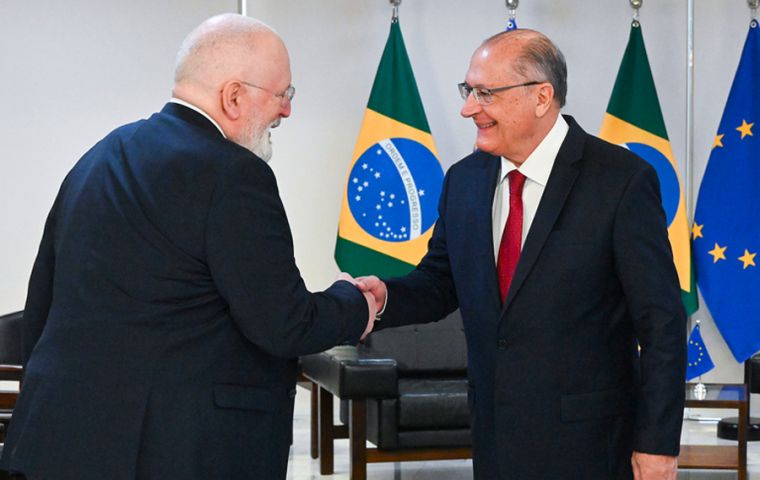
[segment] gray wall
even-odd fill
[[[194,0],[110,2],[92,0],[27,2],[7,0],[0,2],[0,86],[2,170],[0,177],[0,220],[4,228],[0,240],[0,313],[22,308],[28,277],[47,212],[63,177],[79,156],[113,127],[153,113],[169,98],[174,54],[183,36],[206,16],[238,8],[236,0]],[[297,90],[292,117],[272,133],[276,151],[272,162],[293,229],[297,261],[310,289],[326,288],[337,272],[332,256],[342,189],[374,75],[389,29],[390,7],[387,0],[249,0],[249,13],[277,28],[289,46]],[[464,78],[470,54],[483,38],[504,28],[507,13],[503,0],[405,0],[401,7],[401,24],[419,88],[445,169],[472,149],[474,134],[472,123],[458,116],[461,103],[454,85]],[[598,131],[628,36],[631,14],[627,0],[523,0],[518,11],[518,25],[542,30],[555,40],[567,57],[569,68],[569,94],[565,112],[573,115],[592,134]],[[696,123],[694,185],[699,184],[748,27],[749,13],[745,0],[696,1]],[[686,0],[648,0],[641,12],[643,31],[669,134],[684,177],[685,138]],[[704,309],[700,313],[707,346],[718,366],[704,380],[737,381],[742,375]]]

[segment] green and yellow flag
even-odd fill
[[[427,251],[427,244],[438,216],[437,205],[442,186],[443,174],[406,50],[398,21],[394,19],[373,85],[363,122],[355,148],[343,197],[335,255],[339,268],[355,276],[373,274],[385,277],[402,275],[412,270]]]
[[[683,303],[688,314],[693,313],[699,307],[694,280],[686,206],[676,166],[663,118],[643,39],[640,25],[636,22],[631,28],[629,39],[601,128],[600,137],[610,142],[624,146],[652,165],[658,174],[664,210],[667,218],[669,238],[680,283]]]

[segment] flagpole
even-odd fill
[[[247,16],[247,0],[238,0],[238,12],[242,15]]]
[[[693,177],[694,127],[694,0],[688,0],[687,5],[687,64],[686,87],[686,155],[685,160],[686,180],[684,183],[686,204],[687,208],[687,221],[693,221]]]
[[[507,0],[505,1],[508,13],[508,18],[506,27],[505,31],[509,31],[517,28],[516,21],[516,12],[519,5],[519,0]]]
[[[687,0],[687,48],[686,93],[686,137],[684,193],[686,205],[687,222],[690,226],[693,221],[693,177],[694,129],[694,0]],[[706,387],[702,381],[702,375],[700,374],[697,381],[692,390],[695,398],[703,400],[706,396]],[[699,328],[700,320],[694,319],[693,315],[688,315],[689,333],[695,328]]]
[[[508,10],[508,17],[510,22],[514,22],[516,18],[516,12],[519,5],[519,0],[506,0],[505,2]]]

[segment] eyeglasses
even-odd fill
[[[292,100],[295,94],[295,88],[291,83],[284,92],[278,94],[273,92],[270,90],[252,83],[240,80],[240,82],[248,86],[256,88],[264,91],[271,94],[276,97],[280,98],[280,104],[283,108],[289,104]]]
[[[466,101],[471,93],[473,94],[478,104],[483,105],[487,105],[493,103],[493,94],[497,92],[509,90],[515,88],[535,85],[547,82],[533,81],[514,85],[492,88],[472,87],[465,82],[457,84],[461,97]]]

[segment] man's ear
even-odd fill
[[[244,85],[237,81],[228,81],[223,87],[221,91],[221,104],[224,115],[233,121],[237,120],[241,115],[241,98],[244,93]]]
[[[543,117],[553,104],[554,100],[554,90],[553,86],[549,83],[544,83],[540,85],[536,99],[537,100],[535,113],[537,118]]]

